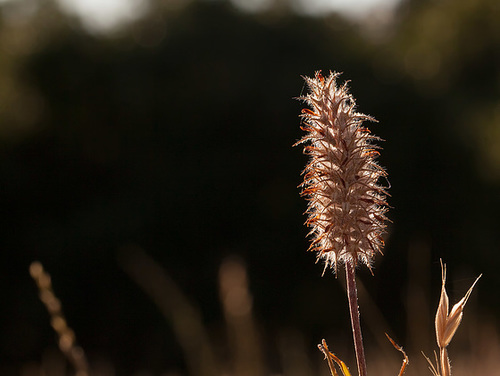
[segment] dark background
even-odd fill
[[[0,298],[0,374],[19,374],[26,363],[39,361],[45,348],[57,348],[57,339],[27,268],[38,259],[48,271],[67,318],[92,363],[102,359],[110,363],[118,376],[145,370],[156,374],[173,369],[185,375],[185,357],[170,326],[150,299],[126,273],[118,260],[131,247],[139,247],[160,264],[201,314],[204,324],[220,344],[224,341],[224,317],[218,295],[218,269],[225,257],[237,255],[247,266],[254,315],[264,342],[268,372],[280,372],[282,365],[275,355],[280,332],[298,332],[312,358],[320,357],[314,346],[325,336],[347,360],[352,356],[346,303],[341,281],[315,263],[315,255],[306,253],[305,202],[299,195],[300,173],[307,160],[293,144],[301,137],[298,96],[305,90],[301,75],[313,75],[316,70],[344,72],[361,112],[372,115],[380,122],[369,127],[385,140],[380,162],[389,172],[391,217],[384,256],[377,258],[374,277],[364,268],[358,273],[372,301],[361,301],[361,310],[375,310],[389,326],[379,325],[411,350],[433,352],[433,317],[440,290],[440,257],[448,264],[449,293],[452,304],[462,297],[479,273],[484,273],[467,308],[464,321],[489,324],[495,334],[500,313],[498,264],[500,259],[500,10],[497,0],[403,1],[387,23],[348,20],[334,13],[314,18],[295,14],[285,3],[259,13],[247,14],[224,1],[192,1],[175,9],[155,0],[146,16],[112,34],[88,33],[74,17],[67,16],[50,0],[25,10],[31,1],[21,0],[0,4],[0,235],[2,288]],[[376,331],[365,330],[368,346],[377,346]],[[423,344],[415,343],[414,334],[426,333]]]

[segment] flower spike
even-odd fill
[[[371,134],[369,130],[361,124],[365,121],[376,121],[371,117],[355,111],[355,101],[348,91],[347,83],[337,87],[337,79],[340,74],[333,72],[326,78],[318,71],[314,78],[304,77],[310,93],[300,98],[311,107],[302,110],[303,129],[306,133],[297,144],[305,143],[304,152],[310,159],[303,173],[304,177],[302,195],[307,197],[308,203],[307,213],[308,217],[307,224],[311,229],[312,242],[310,250],[317,252],[317,258],[325,260],[325,269],[331,267],[336,274],[338,263],[344,264],[348,262],[365,264],[370,270],[376,253],[381,251],[384,245],[382,238],[386,225],[386,191],[377,181],[388,174],[376,162],[380,147],[373,143],[382,139]]]

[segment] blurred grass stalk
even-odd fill
[[[51,318],[51,325],[58,336],[60,349],[74,368],[76,372],[76,376],[89,376],[89,365],[87,361],[86,356],[82,348],[76,345],[76,339],[74,331],[68,325],[65,317],[62,311],[62,306],[60,301],[56,296],[53,290],[50,275],[44,270],[43,266],[40,262],[36,261],[31,263],[29,270],[31,276],[36,283],[40,293],[40,299],[44,304]],[[50,369],[57,369],[56,367]]]
[[[219,363],[214,353],[215,349],[204,326],[200,313],[162,267],[138,247],[128,247],[120,253],[119,260],[123,268],[150,297],[171,325],[185,355],[189,375],[230,375],[239,376],[270,375],[269,369],[263,356],[263,343],[252,311],[252,301],[245,264],[238,258],[232,257],[223,260],[219,270],[220,297],[227,327],[229,359]],[[30,266],[30,272],[40,290],[40,296],[51,316],[51,323],[59,337],[59,348],[73,366],[77,376],[96,375],[109,376],[115,374],[110,364],[94,364],[91,371],[82,348],[76,346],[75,334],[67,325],[61,309],[61,303],[54,294],[50,277],[37,261]],[[469,327],[468,339],[473,348],[471,353],[461,353],[455,363],[454,376],[463,376],[474,373],[495,375],[499,364],[500,345],[493,320],[481,320]],[[429,368],[434,376],[450,376],[451,369],[446,349],[461,322],[464,308],[478,279],[474,283],[462,299],[449,310],[448,298],[445,287],[446,271],[443,264],[441,296],[435,322],[439,351],[434,364],[427,358]],[[278,343],[282,364],[281,376],[305,376],[314,373],[310,366],[310,359],[304,346],[301,334],[288,331],[280,334]],[[33,362],[23,365],[21,376],[61,375],[66,373],[64,358],[53,351],[45,354],[40,365]],[[394,356],[381,356],[383,343],[372,349],[371,367],[374,374],[388,374],[396,365]],[[339,368],[344,376],[352,376],[347,367],[335,354],[331,353],[325,341],[319,346],[327,358],[331,375],[338,376],[335,366]],[[402,376],[408,362],[408,358],[402,348],[389,338],[394,347],[405,356],[399,375]],[[387,328],[387,324],[373,320],[367,322],[374,333],[380,333],[381,328],[372,328],[378,325]],[[423,374],[425,367],[418,366],[415,372]],[[361,299],[367,299],[361,284]],[[373,309],[369,314],[376,313]]]
[[[201,315],[161,266],[157,263],[138,247],[129,247],[120,254],[120,262],[123,268],[136,283],[146,292],[159,308],[166,319],[172,326],[175,334],[185,354],[188,368],[191,375],[212,376],[224,374],[222,365],[217,362],[209,336],[203,324]],[[230,373],[239,376],[264,376],[266,373],[261,351],[262,347],[252,313],[252,298],[249,291],[247,274],[243,262],[236,258],[227,258],[222,264],[219,271],[219,278],[220,296],[227,325],[232,363]]]
[[[252,298],[249,291],[247,273],[244,265],[241,260],[234,258],[229,258],[224,260],[219,270],[219,284],[221,300],[230,336],[230,347],[234,350],[233,361],[234,359],[233,370],[234,374],[240,376],[263,376],[266,374],[262,357],[260,342],[257,329],[252,314]]]
[[[119,262],[126,273],[136,282],[158,307],[165,318],[172,326],[174,332],[186,357],[186,364],[191,375],[210,376],[220,375],[219,371],[208,335],[203,325],[200,313],[189,301],[180,289],[159,264],[138,247],[130,245],[119,254]]]

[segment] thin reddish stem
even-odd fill
[[[354,260],[351,259],[345,263],[346,269],[347,292],[349,305],[352,329],[356,355],[359,376],[367,376],[366,360],[364,350],[361,328],[358,304],[357,291],[355,277],[355,269]]]

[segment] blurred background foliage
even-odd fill
[[[439,258],[448,263],[451,301],[460,298],[479,273],[484,274],[467,308],[465,319],[478,325],[487,321],[490,335],[498,330],[500,275],[497,271],[500,260],[500,5],[497,0],[405,0],[392,9],[375,10],[364,17],[353,18],[334,13],[307,15],[296,1],[274,1],[257,10],[243,1],[142,1],[125,22],[106,29],[69,11],[65,3],[51,0],[16,0],[0,2],[0,169],[1,243],[0,374],[18,374],[29,361],[40,361],[44,350],[58,345],[27,267],[38,259],[51,274],[55,292],[60,297],[67,318],[92,365],[106,363],[117,374],[171,371],[186,373],[186,358],[175,332],[153,302],[127,274],[118,260],[139,246],[157,262],[198,311],[219,352],[226,355],[224,313],[218,294],[219,267],[228,256],[236,256],[245,263],[268,374],[284,372],[278,354],[283,332],[300,338],[308,352],[319,359],[315,345],[324,336],[343,358],[352,359],[348,313],[341,282],[314,263],[315,255],[306,253],[305,202],[299,195],[300,173],[307,159],[292,144],[301,137],[298,115],[303,105],[295,99],[305,90],[301,75],[313,75],[316,70],[344,72],[361,112],[375,116],[380,123],[371,125],[373,132],[386,140],[380,162],[389,171],[391,220],[384,257],[378,257],[374,276],[361,269],[360,278],[367,290],[360,305],[368,344],[377,347],[385,329],[410,351],[433,350],[433,317],[440,286]],[[464,328],[462,348],[471,350],[472,345]]]

